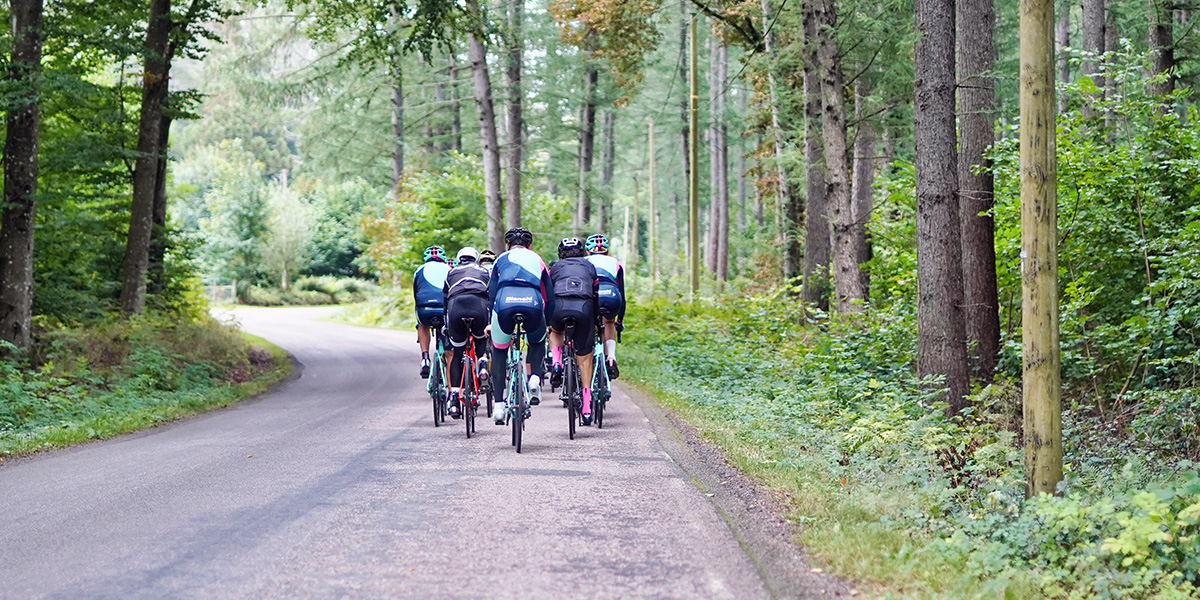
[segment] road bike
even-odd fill
[[[593,352],[592,396],[591,404],[593,420],[599,430],[603,428],[603,419],[605,406],[611,395],[611,389],[603,343],[602,336],[598,336]]]
[[[524,316],[517,315],[511,343],[507,355],[505,392],[503,397],[506,402],[505,424],[510,425],[512,429],[512,444],[519,454],[522,449],[522,435],[529,408],[528,399],[528,386],[521,349]]]
[[[475,421],[479,404],[478,398],[481,393],[486,393],[481,390],[479,378],[477,370],[479,363],[475,348],[474,340],[469,334],[462,358],[462,373],[460,383],[460,414],[465,423],[467,437],[470,438],[476,430]],[[473,330],[473,318],[465,316],[462,320],[468,333]],[[489,392],[487,404],[490,413],[492,403]]]
[[[431,329],[434,340],[434,356],[431,366],[430,377],[426,387],[432,399],[435,428],[445,421],[447,414],[448,389],[445,383],[448,379],[448,368],[444,356],[444,348],[442,327],[443,323],[440,319],[436,319]]]
[[[575,360],[575,355],[573,339],[575,324],[573,319],[566,319],[564,323],[564,337],[565,341],[563,353],[563,384],[560,396],[564,406],[568,408],[569,428],[569,439],[573,440],[576,432],[577,422],[581,420],[582,397],[581,390],[582,386],[579,368]]]

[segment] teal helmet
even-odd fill
[[[586,250],[591,254],[607,254],[609,251],[609,242],[608,238],[601,234],[595,234],[588,237],[586,241]]]
[[[449,263],[448,257],[444,249],[440,246],[430,246],[424,250],[423,257],[424,262],[437,261],[444,263]]]

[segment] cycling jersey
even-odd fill
[[[491,275],[490,270],[473,263],[468,263],[450,270],[447,275],[444,283],[443,294],[446,303],[448,304],[451,298],[464,294],[473,294],[487,298],[489,291],[489,282]]]
[[[598,280],[597,271],[593,264],[584,257],[563,259],[553,262],[550,266],[549,271],[554,293],[556,298],[577,298],[594,299],[597,294]]]
[[[525,320],[524,328],[532,341],[541,341],[545,334],[545,314],[553,311],[554,294],[548,271],[540,256],[527,248],[517,247],[502,254],[497,258],[489,284],[489,295],[493,310],[493,341],[498,348],[506,348],[511,338],[515,316],[519,313]]]
[[[443,287],[450,267],[442,262],[430,261],[418,268],[414,275],[413,288],[418,322],[422,325],[430,327],[441,327],[444,309]]]
[[[586,257],[595,267],[599,281],[598,292],[598,301],[601,313],[610,318],[614,318],[619,321],[623,320],[625,309],[625,301],[624,274],[623,267],[617,259],[608,255],[600,254],[593,254]]]

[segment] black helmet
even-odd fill
[[[522,227],[516,227],[507,231],[505,235],[505,243],[511,246],[514,245],[529,247],[532,245],[533,237],[532,233],[528,230]]]
[[[584,256],[586,254],[584,250],[583,243],[579,238],[573,237],[562,239],[558,246],[558,255],[560,259],[567,258]]]
[[[494,263],[496,259],[497,254],[489,249],[486,249],[479,253],[479,258],[478,263],[483,264]]]

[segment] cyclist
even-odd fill
[[[490,273],[496,259],[496,254],[489,249],[486,249],[480,253],[478,263],[489,270]]]
[[[592,420],[590,375],[593,371],[593,351],[595,343],[595,317],[598,313],[597,299],[599,285],[596,268],[586,257],[583,241],[573,237],[561,240],[558,247],[558,260],[552,263],[549,270],[555,297],[554,310],[550,317],[550,343],[552,359],[551,388],[563,386],[563,365],[562,361],[563,339],[567,321],[572,320],[575,324],[573,339],[576,361],[582,375],[582,423],[589,426]]]
[[[443,292],[446,309],[446,326],[453,353],[450,365],[450,384],[449,415],[456,420],[460,415],[460,384],[463,374],[463,359],[468,341],[473,338],[476,356],[479,360],[479,374],[480,390],[486,392],[490,382],[487,360],[487,340],[485,332],[489,317],[488,302],[488,286],[491,272],[477,264],[479,254],[473,247],[464,247],[456,255],[457,267],[451,269],[446,277]],[[474,319],[469,326],[464,322],[464,318]]]
[[[545,315],[553,310],[555,300],[547,268],[539,255],[531,250],[533,235],[526,229],[517,226],[505,233],[507,250],[496,259],[489,285],[489,296],[492,308],[490,331],[493,340],[492,379],[499,385],[503,385],[507,362],[506,357],[518,314],[524,318],[523,327],[528,345],[526,372],[529,376],[527,382],[530,393],[530,405],[539,405],[541,380],[544,374],[543,360],[545,352],[546,328]],[[506,412],[503,402],[497,402],[492,416],[497,425],[503,425]]]
[[[598,304],[603,320],[603,339],[608,372],[610,380],[617,380],[619,373],[616,361],[616,335],[618,328],[623,329],[623,319],[625,311],[625,295],[623,266],[616,258],[609,256],[609,241],[603,234],[593,234],[586,239],[586,249],[589,254],[588,260],[595,266],[599,280]]]
[[[444,301],[442,291],[450,268],[445,250],[440,246],[429,246],[423,253],[424,264],[414,272],[413,287],[418,322],[417,329],[422,355],[421,378],[428,378],[430,374],[430,364],[429,349],[431,338],[430,328],[442,327],[444,316]]]

